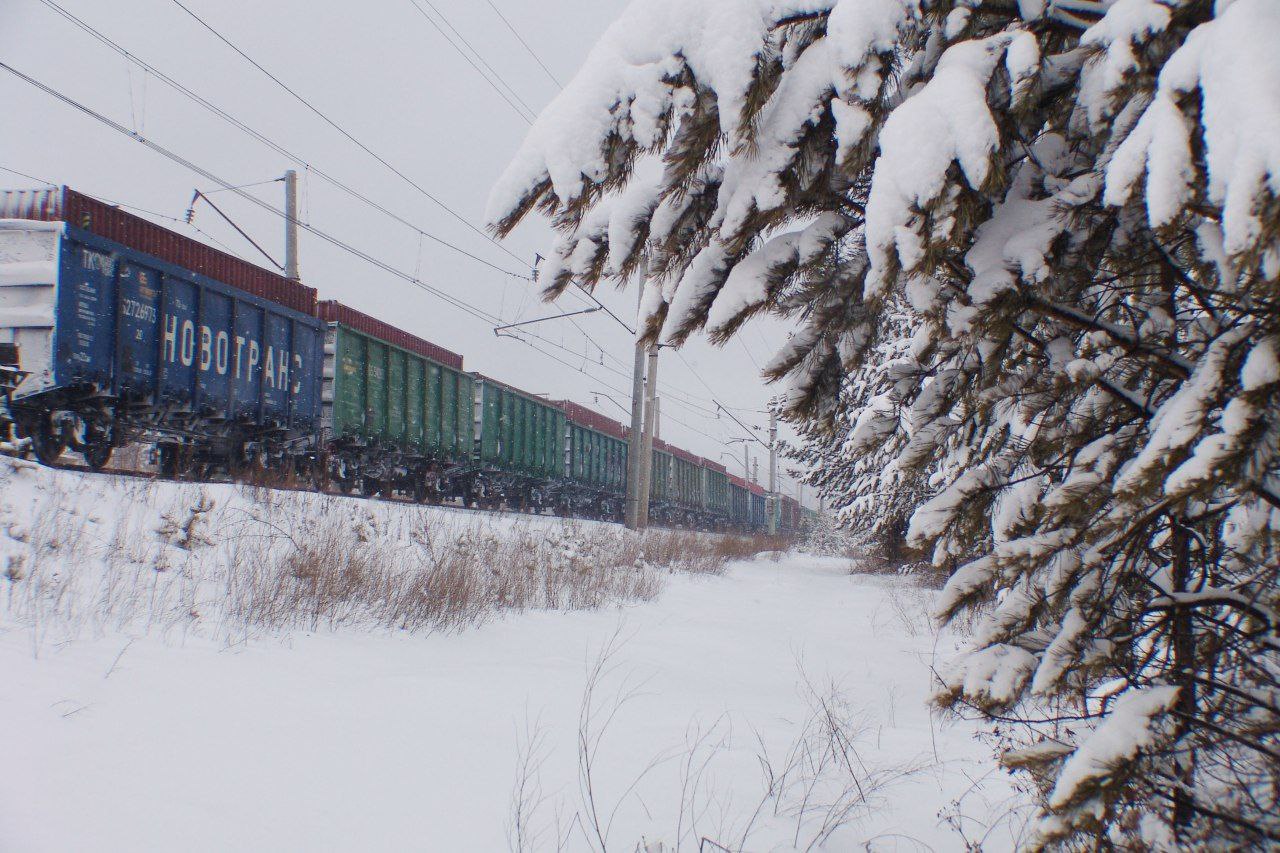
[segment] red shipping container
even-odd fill
[[[706,468],[720,473],[727,474],[728,472],[726,466],[719,462],[705,458],[701,458],[701,464]]]
[[[453,368],[461,370],[463,365],[462,356],[333,300],[327,300],[319,303],[317,317],[328,323],[340,323],[358,331]]]
[[[561,403],[570,422],[592,429],[620,440],[627,440],[629,433],[629,429],[619,422],[603,415],[577,403],[565,400]]]
[[[65,187],[42,190],[0,192],[0,218],[61,221],[275,303],[314,316],[317,296],[314,289],[93,198]]]

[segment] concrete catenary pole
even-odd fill
[[[286,277],[295,281],[300,279],[298,264],[298,229],[297,206],[297,172],[291,169],[285,172],[285,220],[286,224],[285,243],[285,273]]]
[[[751,472],[749,452],[749,448],[748,443],[744,440],[743,445],[744,480],[751,481]]]
[[[656,425],[656,411],[658,372],[658,346],[654,345],[649,348],[646,384],[646,397],[640,466],[640,497],[638,503],[637,528],[646,529],[648,525],[649,508],[652,477],[652,454]]]
[[[778,510],[779,506],[777,484],[777,436],[776,413],[771,410],[769,425],[769,450],[770,454],[769,463],[768,510],[769,523],[768,523],[770,535],[776,535],[778,526]]]
[[[639,509],[639,490],[641,470],[644,394],[644,372],[647,348],[641,341],[640,313],[647,270],[646,266],[639,277],[636,321],[637,325],[633,371],[631,424],[629,437],[624,519],[625,527],[633,530],[638,529]]]

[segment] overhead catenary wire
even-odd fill
[[[283,219],[286,215],[283,211],[235,186],[230,182],[72,98],[35,79],[0,60],[0,68],[10,73],[117,132],[129,137],[176,163],[208,180],[225,188],[269,213]],[[481,309],[476,308],[449,294],[422,281],[308,223],[298,222],[299,227],[342,250],[432,293],[469,314],[491,324],[497,319]]]
[[[525,261],[454,210],[364,143],[268,70],[179,0],[170,0],[225,45],[244,59],[319,118],[375,160],[461,223],[516,260],[523,264]],[[41,0],[48,3],[52,0]]]
[[[492,67],[458,31],[430,0],[423,0],[458,39],[464,45],[470,50],[489,73],[483,72],[473,59],[454,42],[436,20],[426,13],[417,0],[409,0],[415,9],[427,20],[454,49],[495,91],[517,114],[527,124],[532,124],[537,114]],[[497,84],[502,84],[510,93],[510,98]]]
[[[767,448],[769,444],[758,437],[740,420],[714,396],[714,390],[688,362],[680,351],[676,349],[677,356],[693,376],[713,395],[712,399],[718,410],[723,411],[742,429],[747,437]]]
[[[506,17],[491,0],[485,0],[488,4],[529,54],[558,88],[563,89],[563,86],[559,80]]]
[[[523,262],[520,258],[483,230],[472,224],[464,217],[454,211],[433,195],[427,191],[398,169],[363,143],[291,88],[208,23],[197,15],[179,0],[171,1],[227,46],[265,75],[291,96],[300,102],[324,121],[376,160],[429,199],[444,209],[456,219],[516,260]],[[444,244],[457,251],[508,275],[526,279],[531,277],[521,275],[502,269],[467,252],[431,234],[420,229],[367,198],[361,197],[366,202],[422,235]],[[630,333],[634,335],[634,330],[602,302],[592,294],[578,284],[578,289]],[[290,157],[333,183],[341,189],[349,190],[334,179],[320,172],[300,158]],[[72,16],[51,0],[42,0],[46,5],[56,9],[69,18],[73,19],[83,27],[92,30],[87,25]],[[604,348],[594,341],[577,322],[573,321],[576,328],[601,351],[605,352]],[[420,13],[431,20],[421,8],[412,0]],[[105,39],[105,37],[93,31],[99,37]],[[458,52],[466,58],[465,53]],[[269,142],[274,147],[279,147]],[[131,57],[126,51],[126,55]]]
[[[0,68],[113,130],[134,140],[179,165],[243,198],[272,215],[283,219],[285,215],[283,211],[237,187],[232,183],[191,161],[9,65],[0,60]],[[425,282],[418,278],[308,223],[299,222],[299,227],[320,239],[357,258],[422,289],[489,326],[496,324],[499,318]],[[599,378],[554,356],[527,340],[517,337],[516,339],[560,363],[599,382]],[[562,346],[526,330],[523,334],[553,346]],[[604,369],[623,375],[603,364]],[[161,214],[154,214],[164,218],[178,220]]]
[[[190,207],[187,212],[187,223],[193,224],[196,202],[202,197],[206,203],[211,208],[275,267],[278,271],[284,271],[286,267],[282,265],[227,214],[223,211],[204,193],[197,189],[193,195]],[[249,185],[242,185],[228,189],[240,190]]]
[[[253,188],[270,184],[283,182],[285,179],[283,176],[259,181],[242,184],[230,189],[244,189]],[[229,191],[228,189],[220,188],[215,190],[201,191],[201,194],[205,196],[216,193]]]
[[[126,209],[137,211],[159,219],[165,220],[188,227],[228,252],[241,258],[241,255],[219,240],[194,224],[183,219],[136,205],[131,204],[94,194],[94,198],[107,204]],[[0,166],[0,170],[9,173],[31,180],[49,187],[58,187],[58,182],[49,181],[22,171],[5,166]]]
[[[8,167],[0,166],[0,171],[4,171],[27,179],[46,186],[57,186],[56,182],[51,182],[27,173]]]
[[[484,259],[410,222],[373,199],[311,163],[300,155],[286,148],[163,72],[135,55],[52,0],[39,0],[47,7],[56,12],[109,48],[145,70],[182,95],[283,157],[303,167],[305,174],[314,174],[337,189],[405,226],[419,235],[507,276],[528,280],[530,276],[511,271]],[[481,236],[522,264],[522,260],[480,230]],[[459,218],[473,230],[478,230],[459,215],[446,208],[455,218]],[[443,204],[428,194],[432,201]]]
[[[264,67],[179,0],[170,0],[224,44],[252,65],[271,80],[278,86],[354,144],[466,226],[518,261],[524,261],[487,233],[453,210],[380,155],[367,146],[335,121]],[[614,319],[634,334],[633,330],[584,288],[578,288],[606,311]],[[416,0],[411,0],[420,13],[429,20],[432,20],[417,4]],[[696,377],[713,395],[714,393],[700,377]],[[47,4],[52,4],[52,0],[41,0]],[[580,331],[589,339],[591,338],[579,327]],[[519,112],[515,105],[511,104],[512,108]],[[426,236],[436,239],[433,235],[427,234]],[[713,402],[720,405],[713,397]],[[603,350],[597,343],[597,348]],[[466,58],[464,53],[458,52]]]
[[[488,63],[474,46],[470,44],[439,9],[429,0],[422,0],[475,56],[493,78],[503,85],[527,112],[528,116],[508,98],[504,94],[460,47],[452,41],[435,20],[431,18],[419,4],[419,0],[410,0],[411,4],[433,25],[463,59],[494,88],[521,118],[531,124],[531,118],[536,118],[536,112],[517,94],[512,86]],[[578,282],[574,282],[575,288],[631,334],[635,335],[635,330],[592,293]],[[497,8],[490,3],[492,7],[541,66],[541,62]],[[574,324],[584,336],[591,340],[589,335],[575,322]],[[603,348],[596,344],[597,348],[604,352]],[[543,64],[543,69],[550,73]]]

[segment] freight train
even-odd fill
[[[335,301],[320,301],[315,290],[65,187],[59,189],[0,192],[0,440],[14,432],[44,464],[53,464],[68,450],[82,455],[88,469],[101,470],[117,447],[138,443],[151,447],[161,475],[197,479],[236,479],[273,472],[301,478],[320,489],[610,520],[622,518],[629,434],[622,424],[574,402],[545,399],[490,377],[464,371],[462,356]],[[768,528],[764,489],[728,473],[724,466],[655,439],[649,517],[659,524],[717,530],[762,531]],[[777,503],[780,533],[798,532],[806,516],[797,502],[783,496]]]

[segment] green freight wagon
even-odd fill
[[[729,524],[736,529],[745,531],[750,529],[751,493],[750,489],[751,485],[748,481],[735,475],[728,474],[730,503],[729,508]]]
[[[730,504],[729,483],[727,469],[720,463],[703,458],[701,464],[703,483],[703,501],[704,519],[709,526],[714,527],[723,526],[729,522]]]
[[[620,520],[624,505],[628,455],[628,430],[620,423],[572,401],[564,401],[560,404],[567,415],[567,482],[557,495],[557,506],[561,511],[604,519]]]
[[[474,377],[474,416],[479,438],[475,463],[465,485],[465,492],[483,506],[496,507],[503,504],[510,508],[539,510],[554,505],[555,486],[565,478],[566,460],[565,450],[566,418],[560,404],[533,395],[477,373]]]
[[[673,458],[666,448],[665,442],[655,439],[652,453],[650,499],[650,517],[656,520],[665,520],[665,514],[673,492],[672,475]]]
[[[666,442],[655,439],[650,494],[651,498],[650,517],[665,524],[684,526],[693,526],[704,513],[706,502],[702,463],[699,457]]]
[[[452,470],[469,463],[474,443],[473,378],[462,370],[462,357],[339,303],[330,301],[319,303],[320,318],[327,323],[322,397],[324,440],[330,478],[345,492],[356,486],[371,494],[399,491],[421,500],[447,495],[446,479]]]

